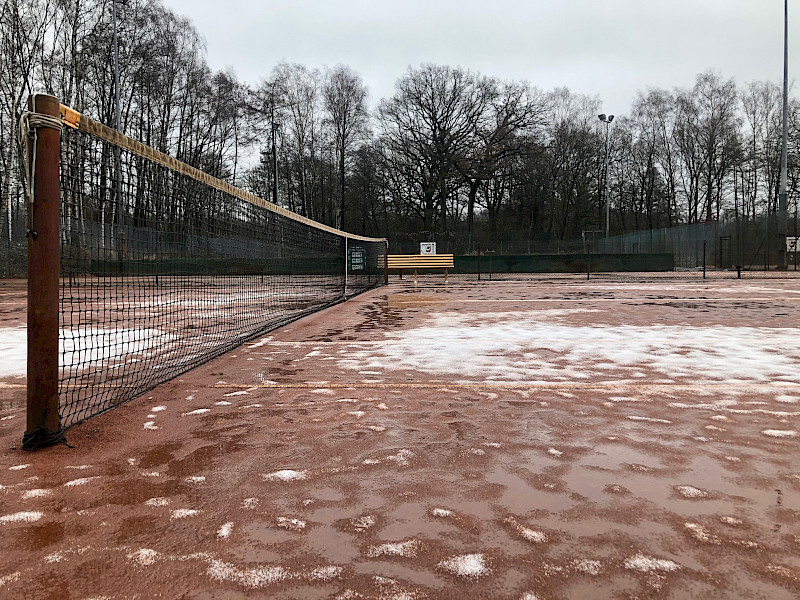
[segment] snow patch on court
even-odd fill
[[[279,516],[276,520],[278,526],[285,529],[293,531],[301,531],[305,529],[308,524],[304,521],[299,519],[287,517]]]
[[[517,534],[527,541],[533,543],[544,543],[548,541],[548,537],[544,532],[535,530],[528,528],[521,524],[516,519],[510,517],[505,520]]]
[[[14,572],[4,576],[0,576],[0,586],[3,586],[9,583],[12,583],[18,580],[21,576],[21,572]]]
[[[234,524],[233,522],[227,522],[220,527],[217,533],[218,539],[226,539],[230,537]]]
[[[667,424],[671,424],[672,422],[668,420],[664,419],[654,418],[639,416],[627,416],[626,418],[633,421],[647,422],[656,423]]]
[[[350,520],[353,528],[360,531],[364,531],[374,526],[377,522],[377,517],[374,515],[366,515]]]
[[[573,565],[576,570],[583,573],[591,575],[598,575],[602,570],[602,564],[600,561],[587,559],[577,559],[573,561]]]
[[[3,360],[0,364],[0,377],[13,377],[26,375],[27,369],[27,329],[23,327],[4,327],[0,329],[0,356],[3,356]]]
[[[370,546],[367,551],[367,556],[372,558],[384,556],[411,557],[416,557],[421,547],[421,543],[417,540],[412,539],[407,541],[392,543],[386,543],[374,546]]]
[[[573,311],[535,311],[479,314],[467,315],[448,313],[435,316],[424,326],[408,330],[387,332],[383,343],[342,350],[338,363],[340,367],[360,372],[365,369],[416,370],[431,374],[460,373],[482,373],[487,380],[524,380],[583,379],[611,368],[640,372],[644,368],[694,383],[705,381],[764,382],[787,377],[789,381],[800,382],[797,366],[800,361],[800,341],[794,329],[786,328],[712,326],[703,327],[660,325],[644,326],[575,325],[564,321]]]
[[[247,569],[240,569],[233,565],[219,560],[212,560],[207,572],[212,579],[219,581],[227,581],[239,584],[249,588],[259,588],[288,579],[292,576],[289,571],[279,566],[264,566]]]
[[[343,570],[342,567],[330,565],[330,566],[315,568],[308,574],[308,578],[312,580],[329,581],[340,576]]]
[[[775,398],[776,401],[780,403],[796,404],[800,399],[800,397],[796,396],[786,395],[777,395]]]
[[[142,566],[149,566],[155,563],[160,556],[158,552],[152,549],[143,548],[135,552],[128,554],[127,558]]]
[[[762,431],[762,434],[769,437],[778,438],[788,438],[797,436],[797,430],[773,430],[769,429]]]
[[[8,468],[8,470],[14,471],[21,470],[25,469],[31,466],[30,464],[22,464],[20,465],[15,465]]]
[[[182,519],[198,515],[199,511],[195,509],[176,509],[171,512],[170,519],[175,520]]]
[[[487,565],[483,555],[479,553],[454,556],[440,562],[438,566],[443,569],[455,575],[470,578],[476,578],[488,574],[490,570]]]
[[[154,506],[161,507],[169,505],[170,501],[169,499],[162,497],[155,497],[147,500],[144,504],[150,506]]]
[[[626,569],[637,571],[645,573],[656,571],[667,572],[675,571],[681,568],[679,564],[667,559],[660,559],[643,555],[640,553],[625,560],[624,564]]]
[[[120,355],[147,355],[164,344],[176,340],[177,336],[155,329],[109,329],[90,328],[76,330],[62,329],[59,333],[59,347],[61,366],[68,368],[76,365],[103,364],[117,360]],[[103,339],[103,345],[96,345],[97,339]]]
[[[25,491],[22,495],[22,499],[26,500],[29,499],[44,497],[52,495],[52,490],[48,489],[32,489]]]
[[[715,535],[711,533],[704,527],[700,524],[691,522],[685,522],[684,526],[688,533],[696,540],[704,543],[719,544],[720,542],[719,538]]]
[[[413,457],[414,453],[407,449],[402,449],[397,452],[397,454],[385,457],[385,459],[394,462],[399,466],[404,467],[409,466],[409,459]]]
[[[266,481],[283,481],[285,482],[299,480],[303,480],[307,478],[307,473],[305,470],[301,471],[290,469],[284,469],[268,474],[262,474],[262,478]]]
[[[700,498],[704,498],[708,497],[708,493],[698,488],[688,485],[680,485],[675,487],[676,491],[681,495],[686,498],[695,499]]]
[[[192,416],[205,414],[212,411],[210,410],[212,409],[205,408],[202,408],[183,413],[182,414],[181,416]]]
[[[16,513],[0,516],[0,524],[4,524],[24,522],[35,522],[39,520],[43,517],[43,513],[38,511],[24,511]]]
[[[82,486],[87,484],[100,478],[98,475],[93,477],[79,478],[67,482],[62,485],[67,487],[71,487]]]

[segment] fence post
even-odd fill
[[[706,277],[706,252],[707,240],[703,239],[703,278],[705,281]]]
[[[60,132],[51,120],[48,124],[40,115],[59,118],[59,101],[54,96],[36,94],[30,97],[28,103],[31,132],[27,139],[28,170],[34,195],[28,202],[28,228],[26,232],[28,249],[27,310],[27,426],[23,438],[22,450],[32,450],[64,441],[58,407],[60,230]]]

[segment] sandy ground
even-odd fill
[[[27,455],[19,450],[24,421],[24,378],[0,379],[0,598],[497,598],[550,600],[560,598],[798,598],[800,592],[800,279],[699,279],[695,273],[684,277],[540,277],[527,281],[478,282],[429,276],[416,287],[407,281],[382,288],[273,332],[67,432],[74,449],[59,447]],[[9,341],[24,319],[24,288],[13,282],[0,286],[0,325]]]

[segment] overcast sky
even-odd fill
[[[279,61],[296,62],[314,68],[346,63],[361,74],[369,88],[372,104],[393,93],[395,81],[410,67],[426,62],[459,66],[506,79],[525,80],[545,90],[564,85],[577,92],[600,95],[605,112],[622,114],[628,111],[636,92],[651,87],[691,87],[696,74],[711,68],[741,84],[754,79],[781,82],[783,63],[783,0],[270,0],[163,0],[174,11],[189,18],[207,41],[208,61],[213,69],[232,69],[242,81],[257,84]],[[790,8],[790,80],[800,65],[800,40],[792,41],[800,32],[800,4]]]

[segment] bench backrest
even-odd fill
[[[453,254],[438,254],[436,255],[387,255],[389,269],[414,268],[454,268]]]

